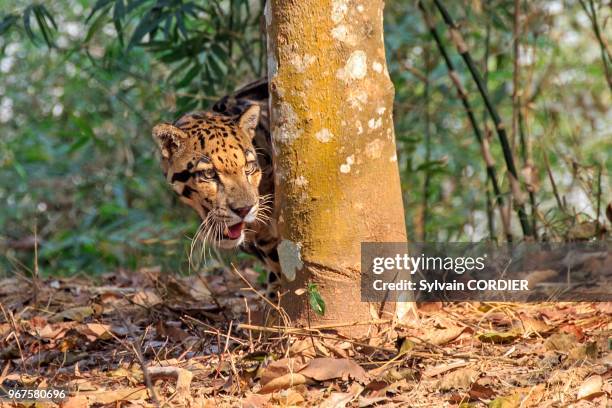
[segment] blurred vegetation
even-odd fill
[[[0,12],[0,249],[0,272],[33,268],[35,234],[38,238],[38,264],[42,272],[58,274],[90,273],[158,265],[171,270],[187,270],[187,250],[198,223],[196,215],[179,203],[163,179],[149,129],[158,121],[174,119],[183,112],[207,108],[212,101],[241,84],[265,75],[265,36],[262,30],[263,1],[235,0],[194,1],[172,0],[59,0],[36,3],[14,0],[3,0]],[[605,41],[609,41],[610,8],[605,1],[520,1],[519,86],[521,121],[525,145],[512,133],[515,160],[525,176],[530,169],[539,237],[550,239],[567,238],[577,227],[596,219],[597,209],[602,214],[611,197],[612,129],[611,93],[605,71],[612,63]],[[412,240],[464,241],[503,238],[503,233],[486,176],[481,152],[439,52],[414,1],[387,1],[385,20],[389,70],[396,88],[395,122],[406,207],[406,220]],[[446,6],[459,24],[507,129],[512,129],[514,64],[514,0],[460,0]],[[508,202],[509,185],[497,140],[474,83],[460,57],[448,39],[448,30],[430,1],[424,1],[443,39],[484,134],[490,134],[501,189]],[[561,200],[556,201],[547,170],[547,161]],[[516,216],[512,213],[512,232],[518,239],[521,235]]]

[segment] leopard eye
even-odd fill
[[[251,162],[247,162],[245,166],[245,172],[250,175],[251,174],[258,170],[258,165],[256,161],[249,161]]]
[[[216,176],[216,171],[213,169],[208,169],[196,172],[196,177],[200,179],[207,180],[211,180],[215,178]]]

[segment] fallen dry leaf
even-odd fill
[[[304,402],[305,400],[301,394],[290,389],[282,393],[273,394],[271,399],[278,404],[283,407],[291,407],[298,406]]]
[[[41,338],[52,340],[57,340],[63,338],[71,326],[68,326],[60,324],[48,324],[41,328],[36,330],[36,334]]]
[[[268,401],[270,400],[271,394],[254,394],[252,393],[247,395],[242,399],[241,404],[241,408],[262,408],[268,405]],[[212,407],[216,407],[215,401],[213,401]]]
[[[306,338],[302,339],[298,339],[294,341],[291,345],[289,349],[289,356],[299,356],[307,358],[314,358],[316,355],[316,351],[313,345],[313,342],[318,343],[319,339]]]
[[[162,299],[152,290],[144,290],[146,291],[141,291],[137,293],[132,297],[132,301],[137,305],[145,307],[152,307],[162,303]]]
[[[106,324],[94,323],[88,323],[79,331],[86,336],[90,341],[94,341],[98,339],[105,340],[112,338],[111,331],[111,326]]]
[[[377,397],[365,397],[361,394],[358,401],[359,405],[360,408],[365,408],[373,406],[377,407],[380,406],[393,406],[391,405],[382,404],[389,401],[389,398],[381,396]]]
[[[462,334],[466,327],[450,327],[442,330],[433,330],[425,334],[422,341],[439,346],[445,344],[454,340]]]
[[[442,379],[437,382],[437,387],[440,391],[459,390],[466,390],[470,389],[473,383],[478,379],[479,373],[475,369],[471,368],[465,368],[455,371],[451,372],[445,375]]]
[[[441,374],[445,372],[466,366],[470,363],[466,361],[456,361],[454,362],[446,363],[442,364],[432,367],[426,369],[423,373],[423,377],[433,377]]]
[[[577,396],[577,400],[584,399],[588,399],[593,398],[602,394],[603,393],[602,389],[603,385],[603,378],[599,375],[595,375],[586,379],[581,385],[578,391]]]
[[[263,371],[261,375],[260,384],[265,385],[276,378],[277,378],[289,373],[296,373],[306,365],[297,359],[293,358],[287,358],[271,362]]]
[[[440,311],[443,307],[443,303],[441,302],[418,302],[417,305],[419,312],[426,313],[431,313]]]
[[[189,289],[190,294],[193,299],[200,302],[206,302],[211,300],[211,294],[206,284],[205,277],[199,275],[192,279]]]
[[[594,303],[594,308],[601,312],[605,314],[612,314],[612,302],[599,302],[595,304]]]
[[[0,280],[0,296],[8,295],[18,293],[22,290],[25,283],[16,278],[6,278]]]
[[[86,318],[92,316],[95,312],[94,307],[90,306],[79,306],[77,307],[69,308],[58,313],[53,316],[49,319],[49,322],[54,323],[61,322],[67,320],[82,322]]]
[[[273,379],[266,383],[259,391],[259,393],[264,394],[273,392],[278,390],[290,388],[297,385],[304,384],[307,382],[306,377],[298,373],[289,373]]]
[[[89,402],[86,396],[80,395],[76,395],[78,396],[74,396],[70,397],[66,400],[61,403],[61,408],[88,408],[89,406]]]
[[[315,358],[309,362],[307,366],[304,369],[300,370],[300,374],[318,381],[324,381],[336,378],[348,379],[350,377],[362,383],[367,381],[368,376],[364,369],[352,360],[345,359],[323,358]]]
[[[470,389],[468,393],[470,398],[478,400],[487,400],[492,398],[496,394],[494,390],[486,386],[479,384],[476,382],[472,384]]]
[[[356,397],[351,393],[332,392],[327,399],[326,399],[318,406],[321,408],[344,408]]]
[[[552,328],[546,324],[543,320],[530,317],[526,316],[522,316],[516,326],[518,329],[522,330],[525,335],[536,334],[540,334],[549,332]]]
[[[4,338],[7,335],[12,331],[12,328],[10,324],[6,323],[0,323],[0,338]]]

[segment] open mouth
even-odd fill
[[[234,240],[240,238],[241,235],[244,227],[244,222],[240,222],[236,224],[231,226],[226,227],[223,234],[223,238],[226,239]]]

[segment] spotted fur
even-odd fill
[[[274,184],[269,126],[267,81],[261,80],[250,84],[218,101],[210,111],[186,114],[173,123],[156,124],[152,132],[159,146],[164,175],[182,202],[193,208],[203,220],[196,238],[223,249],[239,248],[260,258],[267,265],[269,282],[278,281],[279,266],[277,250],[278,236],[273,214]],[[269,287],[269,295],[273,298],[274,287]]]

